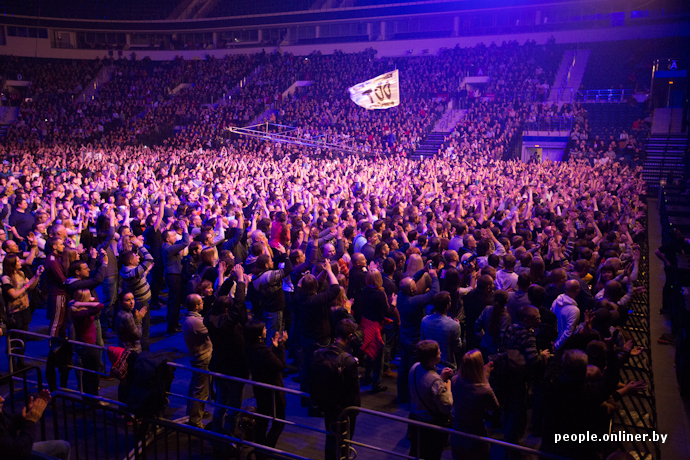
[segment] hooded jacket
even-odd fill
[[[554,345],[557,350],[573,333],[578,323],[580,316],[580,311],[578,307],[577,302],[566,294],[560,294],[552,304],[551,311],[556,315],[557,319],[558,338]]]

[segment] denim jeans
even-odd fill
[[[102,328],[106,331],[112,327],[114,317],[117,313],[117,305],[118,287],[119,279],[117,275],[115,276],[106,277],[101,285],[103,297],[102,301],[104,306],[100,316],[101,324]]]
[[[265,324],[266,324],[267,334],[266,338],[268,343],[270,343],[276,331],[277,332],[282,333],[283,329],[283,311],[272,312],[268,312],[264,311],[263,315]]]
[[[309,392],[309,375],[312,365],[314,352],[318,349],[328,347],[331,342],[330,337],[320,340],[315,340],[303,337],[301,338],[303,353],[303,365],[300,374],[300,390],[304,392]]]
[[[77,346],[76,349],[76,366],[95,371],[101,371],[102,366],[100,350],[91,347]],[[97,374],[76,370],[77,379],[81,382],[82,392],[93,395],[98,395],[100,376]]]
[[[188,396],[204,401],[208,398],[209,391],[210,375],[203,373],[193,372],[189,385]],[[187,409],[187,414],[189,417],[189,424],[194,426],[201,427],[201,423],[205,406],[205,403],[197,401],[188,400]],[[194,368],[208,371],[208,367],[210,362],[210,355],[207,359],[196,361],[191,361],[190,365]]]
[[[167,314],[167,333],[174,333],[179,324],[180,307],[182,302],[182,296],[185,291],[182,285],[182,278],[180,274],[166,274],[165,278],[168,289]]]
[[[70,446],[69,442],[60,440],[50,440],[48,441],[34,442],[32,446],[31,459],[52,459],[57,458],[61,460],[69,460],[70,456]]]
[[[243,396],[245,384],[219,378],[214,379],[216,386],[216,403],[235,408],[240,409],[244,398]],[[213,431],[222,434],[226,434],[231,436],[235,435],[240,416],[240,412],[234,411],[220,407],[216,407],[213,414],[212,427]],[[226,422],[229,418],[230,429],[226,430]]]
[[[409,380],[409,372],[413,364],[417,361],[416,356],[416,350],[417,342],[407,342],[402,339],[400,345],[401,353],[401,357],[397,380],[398,402],[404,404],[409,403],[410,399]]]

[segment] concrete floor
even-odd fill
[[[650,272],[650,324],[651,346],[658,425],[658,432],[662,434],[668,434],[667,442],[660,445],[662,460],[678,460],[690,458],[690,401],[681,399],[680,392],[675,373],[675,347],[670,345],[662,345],[657,343],[658,338],[671,331],[670,320],[665,316],[658,314],[662,304],[662,291],[665,281],[663,266],[653,253],[661,244],[661,228],[658,205],[658,200],[648,200],[649,222]]]

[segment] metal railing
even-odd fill
[[[626,102],[629,98],[633,96],[633,89],[603,89],[599,90],[577,90],[575,102],[600,102],[617,103]]]
[[[169,420],[161,418],[137,418],[118,402],[102,398],[95,398],[95,401],[108,404],[94,404],[90,396],[87,402],[79,395],[69,392],[57,391],[52,394],[52,424],[54,439],[61,439],[69,441],[76,460],[84,458],[141,460],[146,459],[167,459],[172,458],[190,460],[198,458],[209,458],[214,449],[224,450],[225,458],[245,459],[250,449],[273,458],[300,460],[309,460],[308,458],[245,440],[186,425],[182,420]]]
[[[10,372],[13,372],[14,366],[12,358],[18,358],[45,363],[47,367],[49,360],[30,356],[25,354],[17,353],[14,351],[23,348],[25,344],[23,340],[11,337],[16,334],[50,340],[54,338],[51,336],[28,331],[13,329],[9,329],[6,334],[8,363]],[[101,362],[103,366],[108,362],[107,355],[107,347],[71,340],[65,341],[75,347],[83,347],[101,350]],[[109,377],[109,373],[102,372],[95,370],[82,367],[71,364],[72,365],[64,365],[57,366],[76,370],[77,371],[90,373],[105,377]],[[79,388],[82,389],[82,381],[78,378]],[[21,342],[21,346],[16,346],[17,342]]]
[[[276,412],[276,393],[281,393],[293,395],[306,399],[310,399],[312,395],[301,391],[259,382],[196,368],[172,362],[167,362],[168,366],[175,368],[208,375],[215,379],[220,379],[266,389],[272,391],[273,408],[272,415],[266,415],[216,403],[210,399],[204,400],[197,399],[189,396],[168,392],[168,395],[190,401],[202,402],[211,406],[228,409],[233,411],[250,415],[253,417],[262,418],[270,420],[274,423],[278,422],[323,434],[329,433],[324,430],[292,421],[278,418]]]
[[[569,133],[572,129],[573,117],[553,116],[551,117],[540,117],[533,121],[525,121],[523,131],[536,131],[559,132],[565,131]]]
[[[36,366],[29,366],[0,377],[0,388],[6,384],[9,386],[9,402],[12,413],[17,413],[16,404],[16,398],[15,381],[19,379],[22,383],[24,404],[26,407],[29,403],[29,384],[35,385],[39,392],[43,390],[42,373],[41,369]],[[45,439],[46,431],[45,419],[42,417],[40,420],[40,429],[43,439]],[[36,381],[31,381],[27,379],[27,374],[32,371],[36,371]]]
[[[335,431],[336,437],[337,454],[336,458],[343,460],[350,460],[350,446],[357,446],[369,449],[381,454],[386,454],[408,459],[421,459],[421,442],[422,429],[436,432],[502,447],[512,452],[519,452],[534,455],[539,459],[560,460],[569,460],[560,456],[542,452],[533,449],[486,437],[474,435],[419,421],[404,418],[355,406],[351,406],[342,410],[337,422],[342,428]],[[413,426],[418,428],[416,432],[417,440],[417,449],[416,456],[406,454],[351,440],[349,423],[351,415],[364,414],[404,424],[409,427]]]
[[[175,458],[189,460],[208,457],[214,448],[222,450],[225,458],[245,459],[251,450],[273,458],[297,460],[311,460],[305,457],[278,449],[265,446],[246,440],[184,425],[185,419],[171,420],[160,418],[137,418],[128,411],[126,405],[118,401],[61,388],[51,394],[51,402],[40,422],[40,440],[48,440],[47,432],[51,434],[52,439],[69,441],[74,459],[123,459],[134,460]],[[38,366],[31,366],[0,377],[0,387],[8,384],[10,388],[8,402],[12,413],[18,413],[17,402],[23,399],[25,407],[29,402],[30,392],[35,389],[40,392],[43,388],[42,372]],[[245,382],[305,397],[305,393],[250,381]],[[19,398],[15,384],[17,380],[21,381],[23,397]],[[27,374],[34,371],[37,375],[36,381],[28,380]],[[173,366],[181,369],[187,366]],[[284,421],[293,425],[301,425]],[[261,415],[252,413],[256,417]]]

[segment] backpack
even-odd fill
[[[169,353],[165,352],[143,352],[138,354],[132,372],[128,373],[129,377],[129,391],[127,401],[128,410],[137,417],[150,418],[158,417],[168,405],[168,395],[174,375],[174,369],[167,365]]]
[[[312,366],[309,375],[309,388],[312,401],[320,410],[324,411],[328,409],[337,408],[340,404],[340,400],[339,396],[343,394],[344,390],[344,379],[343,375],[344,367],[344,362],[348,355],[333,347],[328,347],[315,351]]]
[[[489,382],[500,403],[505,404],[508,391],[510,386],[526,380],[528,372],[525,358],[523,354],[520,350],[512,349],[506,349],[505,351],[496,355],[492,355],[489,359],[494,362],[494,369],[490,374]]]
[[[187,284],[187,295],[195,293],[200,283],[201,283],[206,272],[210,267],[206,266],[200,273],[196,273],[192,276]]]

